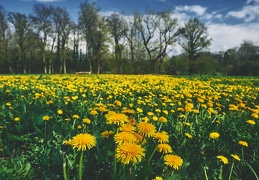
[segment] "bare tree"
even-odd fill
[[[78,22],[79,27],[83,35],[84,39],[86,42],[86,49],[87,57],[89,64],[90,71],[92,74],[92,61],[94,57],[93,46],[94,46],[93,41],[94,36],[98,28],[98,22],[100,21],[99,12],[100,10],[94,2],[90,2],[86,1],[85,2],[80,4],[80,8]]]
[[[122,56],[123,42],[122,43],[124,36],[124,31],[125,23],[120,15],[116,13],[112,13],[108,18],[108,23],[110,31],[111,34],[114,41],[114,46],[115,52],[114,50],[115,55],[115,59],[117,68],[117,73],[121,73],[120,67],[121,65]]]
[[[161,63],[168,52],[167,51],[169,46],[174,44],[175,42],[175,38],[177,35],[176,29],[177,25],[177,20],[171,17],[170,13],[166,12],[158,13],[151,12],[141,16],[142,15],[136,14],[136,27],[139,32],[141,35],[143,42],[151,67],[151,73],[155,73],[156,72],[155,67],[156,64],[159,59]]]
[[[211,44],[211,40],[208,36],[207,27],[196,18],[192,18],[186,23],[185,23],[184,27],[180,28],[179,31],[179,45],[183,48],[184,52],[188,54],[188,57],[189,61],[196,61],[201,51],[207,48]]]
[[[54,7],[53,6],[49,6],[42,4],[35,4],[33,8],[33,10],[34,14],[30,15],[31,21],[32,19],[33,24],[38,31],[38,33],[42,40],[42,59],[44,72],[45,74],[49,71],[47,70],[46,53],[47,39],[51,32],[53,31],[52,26],[52,15]]]
[[[57,43],[57,50],[58,58],[60,62],[60,73],[62,73],[66,74],[66,45],[67,45],[70,33],[72,30],[72,22],[70,17],[69,14],[65,8],[57,7],[56,7],[53,12],[53,21],[55,26],[55,30],[57,35],[58,42]]]

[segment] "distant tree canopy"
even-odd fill
[[[178,19],[172,17],[172,12],[164,11],[160,12],[148,11],[143,14],[136,12],[131,16],[114,13],[108,16],[101,16],[100,9],[93,1],[85,1],[80,4],[78,21],[74,22],[71,18],[69,13],[65,8],[57,6],[51,6],[39,3],[34,5],[32,13],[28,15],[17,12],[8,12],[0,4],[0,73],[65,73],[74,73],[77,71],[89,71],[93,73],[142,74],[150,73],[161,74],[190,75],[194,74],[229,75],[259,75],[259,46],[252,41],[244,40],[239,47],[234,47],[224,52],[213,53],[209,52],[209,47],[212,41],[209,37],[207,26],[195,17],[191,18],[181,27]],[[177,43],[182,48],[182,54],[174,54]]]

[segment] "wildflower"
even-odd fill
[[[163,178],[158,176],[156,176],[155,179],[152,180],[163,180]]]
[[[90,149],[95,146],[96,146],[96,138],[92,135],[87,133],[81,134],[83,133],[79,134],[73,137],[71,141],[71,144],[74,149],[76,148],[79,151],[86,151],[86,149]]]
[[[136,128],[130,124],[122,124],[119,128],[120,131],[131,132],[135,131]]]
[[[14,120],[15,121],[17,122],[21,120],[20,119],[19,117],[15,117]]]
[[[143,117],[142,120],[144,122],[148,122],[149,118],[147,117]]]
[[[122,104],[119,100],[115,100],[114,104],[117,106],[122,106]]]
[[[129,121],[128,118],[128,116],[124,114],[120,113],[117,113],[112,111],[106,115],[107,124],[118,124],[116,125],[124,124],[124,123]]]
[[[186,126],[190,126],[190,123],[188,122],[184,122],[184,123]]]
[[[209,136],[211,139],[215,139],[219,138],[220,134],[216,132],[212,132],[212,134],[211,132]]]
[[[240,161],[241,160],[239,156],[235,154],[231,154],[231,158],[232,157],[238,161]]]
[[[139,113],[143,113],[143,110],[141,108],[137,108],[136,111]]]
[[[251,116],[256,119],[259,117],[258,114],[254,113],[252,113]]]
[[[153,116],[152,119],[153,121],[157,121],[158,119],[158,117],[157,116]]]
[[[70,118],[66,118],[63,120],[68,121],[70,120]]]
[[[70,139],[68,140],[63,141],[63,144],[69,146],[67,145],[71,145],[72,140]]]
[[[138,132],[144,136],[149,137],[154,136],[156,131],[156,127],[154,125],[147,122],[139,122],[141,123],[137,124],[137,128]]]
[[[248,120],[246,121],[248,124],[255,125],[256,123],[256,122],[252,120]]]
[[[12,105],[10,104],[12,103],[8,102],[7,101],[6,106],[10,107]]]
[[[51,120],[50,119],[50,116],[45,115],[45,116],[42,117],[42,120],[47,121]]]
[[[60,115],[64,114],[63,113],[63,111],[61,110],[57,110],[57,114]]]
[[[101,137],[103,138],[107,138],[111,135],[115,133],[112,131],[105,131],[101,133]]]
[[[158,152],[161,152],[165,154],[166,153],[172,153],[172,147],[168,144],[158,144],[157,148]]]
[[[238,144],[245,147],[248,147],[248,143],[245,141],[240,141],[242,140],[238,141]]]
[[[167,122],[167,119],[164,117],[160,117],[158,120],[163,123]]]
[[[120,144],[116,149],[116,153],[115,156],[117,160],[124,164],[128,164],[132,162],[134,164],[135,164],[142,161],[142,159],[145,155],[144,150],[141,146],[133,143],[122,143],[124,144]]]
[[[169,142],[169,136],[167,132],[163,131],[161,132],[157,132],[154,136],[154,138],[158,140],[159,143],[165,143]]]
[[[79,119],[81,117],[79,115],[75,114],[71,117],[74,119]]]
[[[221,155],[218,155],[217,158],[225,164],[228,164],[228,160],[225,156]]]
[[[88,118],[84,118],[83,121],[83,123],[90,124],[91,122],[92,121]]]
[[[180,157],[176,155],[171,155],[171,154],[169,155],[165,155],[164,157],[164,161],[165,165],[172,167],[176,170],[178,170],[183,164],[183,159]]]
[[[147,115],[152,116],[154,116],[154,113],[152,112],[148,112]]]
[[[137,141],[136,137],[132,134],[128,132],[119,132],[121,133],[117,133],[114,137],[114,141],[115,139],[116,144],[129,143],[133,143]]]
[[[185,137],[186,135],[190,140],[192,137],[192,135],[188,133],[185,133]]]
[[[91,116],[92,114],[93,116],[98,114],[99,113],[95,110],[91,110],[90,112]]]
[[[168,111],[166,110],[161,111],[166,115],[168,115]]]

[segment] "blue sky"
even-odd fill
[[[96,4],[101,8],[101,15],[110,15],[111,13],[116,12],[129,16],[135,11],[143,12],[147,9],[155,10],[157,11],[168,10],[172,12],[172,16],[177,17],[182,24],[187,21],[191,17],[196,17],[198,18],[207,25],[209,34],[213,41],[210,49],[213,51],[223,51],[239,45],[244,40],[250,40],[259,45],[259,0],[95,0]],[[9,12],[18,12],[27,14],[32,13],[33,5],[36,3],[41,3],[50,4],[56,6],[58,5],[67,9],[73,19],[77,20],[80,2],[85,2],[81,0],[0,0],[0,4]]]

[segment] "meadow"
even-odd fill
[[[0,179],[47,179],[80,179],[149,180],[202,179],[206,180],[217,179],[258,179],[259,173],[259,78],[251,77],[179,77],[159,75],[19,75],[2,75],[0,81]]]

